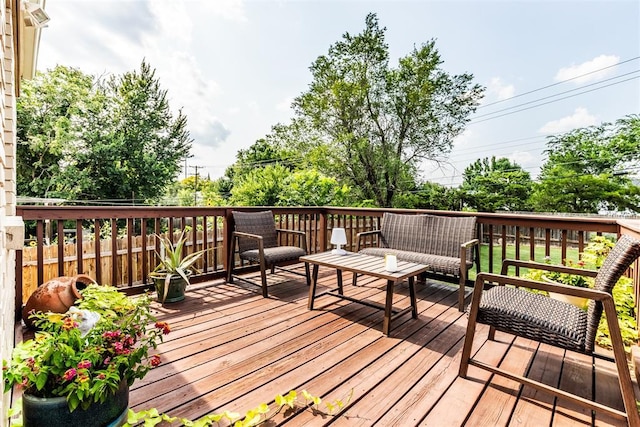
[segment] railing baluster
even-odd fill
[[[58,239],[57,246],[58,251],[57,255],[58,263],[58,276],[64,276],[65,274],[64,268],[65,264],[64,258],[65,256],[65,247],[64,224],[64,220],[57,220],[57,235]]]
[[[110,220],[111,228],[111,285],[115,286],[119,283],[118,266],[118,235],[118,230],[117,221],[114,217]]]
[[[95,261],[96,275],[95,279],[98,283],[102,283],[102,270],[101,247],[101,219],[94,219],[94,241]]]
[[[37,253],[37,286],[43,285],[44,281],[44,259],[43,228],[43,220],[37,220],[36,227]]]
[[[127,234],[126,238],[127,246],[126,254],[127,266],[127,283],[129,287],[133,287],[133,242],[134,222],[134,218],[127,218]]]
[[[147,221],[145,218],[141,218],[141,233],[140,231],[141,239],[141,250],[142,266],[141,283],[143,284],[147,283],[148,279],[149,265],[149,260],[147,244],[148,243],[147,236]]]

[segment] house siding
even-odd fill
[[[15,58],[13,34],[12,9],[8,5],[0,10],[0,47],[0,113],[0,122],[3,127],[0,133],[0,341],[0,359],[7,359],[10,355],[14,342],[15,311],[14,307],[15,297],[15,251],[6,248],[4,228],[7,216],[15,215],[16,200],[16,118],[15,103],[16,99],[14,82],[15,74]],[[3,398],[0,405],[0,426],[9,425],[4,417],[10,405],[11,393],[3,393]]]

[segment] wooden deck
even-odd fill
[[[317,299],[315,311],[307,310],[308,289],[302,277],[288,273],[281,273],[269,280],[282,282],[269,288],[271,298],[263,299],[256,288],[227,284],[222,281],[192,286],[183,302],[157,308],[157,318],[170,322],[172,330],[160,348],[163,364],[135,383],[131,390],[130,405],[136,411],[153,407],[170,415],[194,419],[208,413],[228,410],[242,413],[263,403],[273,404],[274,395],[304,389],[326,401],[350,400],[343,410],[331,415],[322,415],[303,410],[286,417],[278,415],[270,425],[405,426],[599,425],[626,425],[619,420],[591,413],[499,377],[494,378],[487,372],[470,366],[469,379],[457,378],[459,359],[466,326],[466,316],[457,310],[457,287],[432,281],[417,284],[419,318],[404,316],[394,323],[389,338],[381,334],[383,312],[366,306],[326,296]],[[554,383],[558,382],[567,390],[580,390],[587,398],[594,392],[598,401],[615,403],[623,410],[613,364],[552,348],[498,333],[495,341],[487,341],[485,330],[477,334],[475,349],[479,358]],[[363,276],[353,288],[345,276],[345,293],[383,303],[385,282]],[[404,307],[410,304],[406,282],[398,287],[393,305]],[[320,267],[319,288],[335,285],[335,272]]]

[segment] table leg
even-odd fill
[[[417,308],[416,298],[415,287],[415,281],[413,276],[409,277],[409,281],[410,301],[412,309],[412,316],[414,319],[418,317]]]
[[[314,301],[317,282],[319,265],[317,264],[313,264],[311,282],[309,288],[308,308],[309,310],[313,310]]]
[[[383,333],[388,336],[390,331],[391,323],[392,310],[393,298],[393,294],[395,282],[391,280],[388,280],[386,290],[386,300],[384,312],[383,329]]]
[[[337,277],[337,281],[338,291],[340,295],[343,295],[343,285],[342,274],[342,270],[337,269],[336,271]]]

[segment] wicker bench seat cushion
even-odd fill
[[[477,320],[480,323],[492,325],[498,330],[528,338],[541,342],[584,353],[586,346],[585,340],[587,324],[587,313],[575,306],[541,295],[532,293],[521,289],[502,286],[496,286],[483,292],[480,304]]]
[[[378,248],[372,247],[360,250],[359,253],[367,255],[379,256],[383,256],[387,254],[392,254],[397,256],[398,260],[428,265],[430,272],[434,272],[453,275],[460,275],[460,258],[449,257],[409,251],[405,251],[388,248]],[[472,260],[467,261],[467,269],[472,268]]]
[[[277,263],[293,260],[296,260],[300,257],[306,255],[306,253],[302,248],[294,246],[275,246],[277,247],[264,248],[265,265],[271,265]],[[258,249],[254,249],[239,253],[240,258],[244,260],[258,263],[260,262],[260,258]]]

